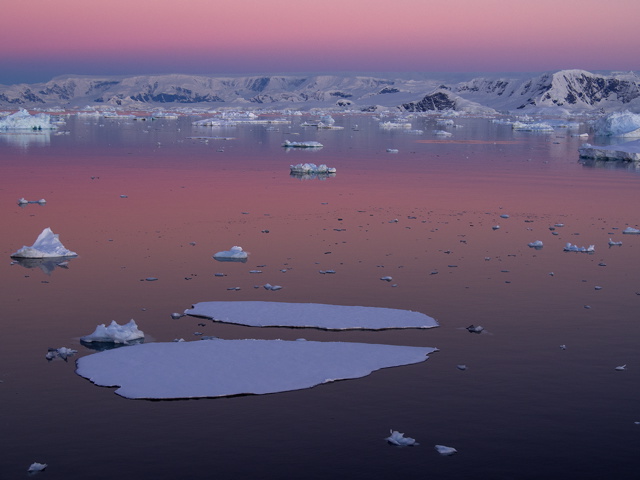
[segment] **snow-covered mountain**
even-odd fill
[[[516,75],[505,77],[490,75],[472,78],[412,74],[350,75],[345,74],[323,75],[208,76],[200,75],[152,75],[125,77],[68,76],[55,78],[48,82],[37,84],[0,85],[0,106],[5,108],[62,107],[77,107],[106,105],[133,108],[184,106],[271,108],[295,108],[299,109],[340,107],[355,110],[371,110],[388,109],[410,111],[455,110],[473,113],[485,113],[495,111],[560,112],[629,110],[640,111],[640,76],[634,72],[601,74],[578,70],[564,70],[532,76]]]

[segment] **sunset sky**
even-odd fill
[[[640,0],[535,0],[456,0],[452,2],[425,0],[115,0],[100,2],[93,0],[9,0],[3,4],[0,20],[0,84],[44,81],[61,74],[82,74],[119,75],[161,73],[217,74],[227,73],[348,72],[534,72],[572,68],[592,70],[640,70]]]

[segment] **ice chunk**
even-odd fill
[[[390,282],[394,279],[390,276],[384,276],[379,279],[381,280],[386,281],[389,282]]]
[[[282,286],[276,285],[272,285],[268,283],[264,285],[263,284],[263,288],[267,290],[274,291],[276,291],[282,289]]]
[[[566,251],[576,252],[591,253],[595,251],[595,246],[593,245],[588,246],[590,247],[579,247],[568,242],[565,246],[563,250]]]
[[[51,116],[46,114],[41,113],[32,115],[26,110],[22,109],[1,119],[0,120],[0,130],[31,130],[35,131],[46,130],[53,130],[58,128],[57,126],[51,123]]]
[[[516,121],[512,125],[512,129],[515,131],[541,132],[553,132],[553,126],[547,123],[542,122],[536,123],[525,123]]]
[[[137,340],[144,339],[144,333],[138,329],[136,322],[132,318],[127,324],[119,325],[114,319],[108,327],[104,324],[98,325],[92,334],[81,337],[80,340],[87,343],[95,342],[106,343],[126,344]]]
[[[113,349],[82,357],[78,360],[76,373],[101,386],[119,386],[115,393],[127,398],[159,399],[213,397],[247,394],[266,394],[307,388],[341,379],[360,378],[382,368],[419,363],[428,360],[427,355],[437,350],[433,348],[358,343],[272,340],[218,340],[212,341],[174,342],[140,344],[125,348]]]
[[[433,134],[440,137],[451,137],[453,134],[449,132],[442,130],[433,130]]]
[[[627,364],[615,367],[615,370],[618,371],[622,371],[626,370],[627,365],[625,365]]]
[[[479,326],[476,326],[472,324],[468,327],[465,328],[471,333],[481,333],[484,329],[484,327],[477,325]]]
[[[387,148],[386,151],[388,153],[399,153],[399,150],[395,148]]]
[[[77,254],[65,248],[60,241],[58,234],[54,234],[50,228],[45,228],[40,234],[32,246],[24,246],[10,256],[13,258],[40,258],[63,257],[72,257],[77,256]]]
[[[77,351],[66,347],[61,347],[56,349],[54,348],[49,349],[46,355],[46,359],[50,361],[56,358],[60,358],[66,361],[68,357],[77,353]]]
[[[286,140],[282,145],[282,146],[286,148],[321,148],[324,146],[320,142],[314,141],[309,141],[293,142]]]
[[[539,249],[543,248],[543,242],[539,240],[537,240],[535,241],[530,243],[527,245],[531,248]]]
[[[185,314],[195,316],[209,318],[219,322],[261,327],[272,326],[295,327],[307,327],[332,330],[359,329],[377,330],[399,328],[430,328],[439,326],[436,320],[422,313],[406,310],[375,307],[326,305],[324,304],[247,301],[214,301],[197,303],[190,309],[185,310]]]
[[[595,123],[594,128],[595,135],[605,136],[628,137],[640,138],[640,114],[635,114],[628,111],[622,112],[615,112],[601,118]]]
[[[610,238],[608,242],[608,245],[611,246],[620,246],[622,245],[622,241],[614,241]]]
[[[243,251],[242,247],[238,246],[234,246],[228,251],[221,251],[214,254],[213,257],[214,259],[223,261],[226,260],[230,260],[234,261],[242,260],[246,261],[248,254],[247,252]]]
[[[36,473],[42,471],[46,469],[48,465],[36,462],[35,462],[30,465],[28,469],[28,473]]]
[[[458,452],[455,448],[442,445],[435,445],[435,448],[438,453],[445,456],[453,455],[454,454]]]
[[[412,438],[408,437],[404,437],[404,434],[397,431],[391,430],[391,435],[385,439],[389,443],[393,445],[400,446],[415,446],[420,445]]]
[[[579,147],[579,156],[582,158],[598,160],[616,160],[630,162],[640,162],[640,139],[619,144],[606,146],[597,146],[586,143]]]
[[[331,174],[336,173],[336,168],[328,167],[324,164],[319,165],[319,166],[313,163],[306,163],[304,164],[290,165],[290,172],[296,174]]]
[[[621,233],[626,234],[640,234],[640,229],[637,229],[632,227],[628,227]]]

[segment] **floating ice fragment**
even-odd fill
[[[31,115],[26,109],[22,109],[1,119],[0,120],[0,130],[31,130],[35,131],[48,130],[53,130],[59,128],[54,124],[52,124],[50,115],[42,113]]]
[[[146,281],[153,282],[151,281],[156,281],[159,279],[156,277],[146,277],[145,280]]]
[[[456,368],[462,371],[463,371],[467,369],[467,365],[463,364],[458,364],[460,365],[456,365]]]
[[[228,251],[221,251],[214,254],[213,257],[214,259],[222,261],[228,260],[235,261],[246,261],[248,254],[247,252],[243,251],[242,247],[238,246],[234,246]]]
[[[479,326],[474,326],[473,324],[468,327],[466,327],[467,330],[472,333],[481,333],[484,329],[484,327],[477,325]]]
[[[437,136],[444,137],[451,137],[453,134],[449,132],[442,130],[433,130],[433,132],[432,133]]]
[[[610,246],[620,246],[622,245],[622,241],[613,241],[610,237],[608,244]]]
[[[621,233],[626,234],[640,234],[640,229],[637,229],[632,227],[628,227]]]
[[[391,435],[385,439],[389,443],[393,445],[400,446],[415,446],[420,445],[412,438],[408,437],[404,437],[404,434],[394,430],[390,430]]]
[[[394,148],[388,148],[385,150],[389,153],[399,153],[399,150]]]
[[[539,249],[543,248],[543,242],[539,240],[537,240],[535,241],[530,243],[527,245],[531,248]]]
[[[182,317],[183,315],[184,314],[176,313],[172,313],[171,316],[172,319],[178,319]]]
[[[579,247],[568,242],[565,246],[563,250],[565,251],[576,252],[591,253],[595,251],[595,246],[593,245],[588,246],[590,247]]]
[[[36,462],[35,462],[30,465],[28,469],[28,473],[36,473],[42,471],[47,468],[47,466],[49,465]]]
[[[435,450],[440,454],[444,456],[449,456],[454,454],[458,452],[455,448],[442,445],[435,445]]]
[[[508,214],[503,214],[501,215],[500,216],[500,217],[505,219],[510,217],[509,216]]]
[[[627,364],[615,367],[615,370],[618,371],[622,371],[626,370],[627,365],[625,365]]]
[[[387,282],[391,282],[393,278],[390,276],[384,276],[380,278],[380,280],[387,281]]]
[[[542,122],[536,123],[525,123],[516,121],[512,125],[512,129],[516,131],[539,132],[552,132],[554,129],[550,124]]]
[[[567,350],[565,349],[567,348],[565,344],[561,345],[560,344],[560,348],[563,350]]]
[[[492,226],[493,231],[494,230],[496,230],[500,229],[500,226],[499,225],[494,225],[496,226]]]
[[[309,141],[293,142],[285,140],[282,146],[286,148],[321,148],[324,146],[320,142],[314,141]]]
[[[597,290],[601,290],[602,288],[602,286],[595,286],[594,289]]]
[[[335,174],[337,170],[333,167],[329,167],[325,164],[317,165],[313,163],[301,163],[294,165],[290,165],[290,172],[296,174]]]
[[[627,111],[621,112],[614,112],[606,116],[599,119],[594,126],[594,131],[595,135],[622,137],[640,137],[640,115]]]
[[[54,348],[50,348],[45,356],[48,361],[50,361],[56,358],[60,358],[66,361],[68,357],[78,352],[77,351],[66,347],[61,347],[56,349]]]
[[[274,291],[276,291],[281,289],[284,287],[277,285],[272,285],[268,283],[264,285],[263,284],[263,288],[267,290]]]
[[[58,234],[54,234],[50,228],[45,228],[40,234],[32,246],[24,246],[10,256],[13,258],[40,258],[63,257],[75,257],[77,254],[65,248],[60,241]]]
[[[92,334],[81,337],[80,340],[87,343],[95,342],[125,344],[137,340],[144,339],[144,333],[138,329],[136,322],[132,319],[127,323],[121,326],[113,320],[108,327],[104,324],[98,325]]]

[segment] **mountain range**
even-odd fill
[[[121,77],[111,76],[85,76],[73,75],[57,77],[45,83],[31,84],[0,85],[0,108],[98,107],[107,106],[135,109],[187,107],[213,108],[298,109],[325,108],[364,111],[392,110],[414,112],[452,110],[479,114],[500,112],[567,113],[626,110],[640,113],[640,75],[633,72],[594,73],[582,70],[562,70],[541,74],[485,74],[481,75],[393,74],[362,75],[338,74],[303,74],[236,76],[213,76],[174,74]]]

